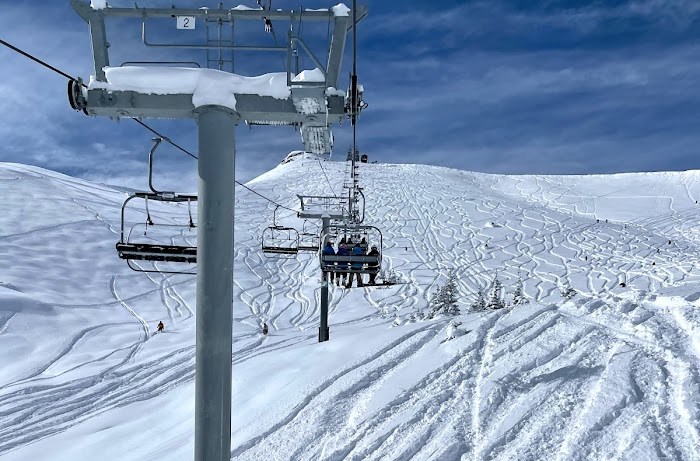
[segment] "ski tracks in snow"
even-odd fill
[[[148,340],[150,336],[150,329],[146,320],[142,317],[130,306],[120,297],[117,291],[117,276],[112,276],[111,280],[110,285],[111,292],[115,299],[127,312],[137,320],[143,330],[142,341]]]
[[[358,363],[342,370],[322,382],[313,390],[309,391],[304,399],[292,409],[288,415],[258,436],[233,448],[232,457],[239,460],[252,459],[345,459],[334,455],[321,455],[329,450],[326,445],[336,432],[346,430],[351,412],[368,400],[381,384],[382,380],[402,366],[404,360],[410,357],[432,340],[438,332],[435,326],[425,326],[402,336]],[[296,447],[293,453],[280,454],[279,447]]]
[[[470,334],[441,344],[444,322],[433,321],[397,327],[410,330],[354,363],[339,365],[259,433],[233,447],[234,459],[355,460],[524,460],[645,459],[699,461],[700,348],[697,306],[688,300],[665,310],[652,302],[652,296],[619,299],[621,281],[630,288],[653,291],[665,286],[680,286],[700,281],[695,208],[684,209],[669,200],[668,214],[631,223],[597,222],[598,204],[594,197],[578,196],[552,178],[537,178],[527,185],[516,179],[515,194],[504,194],[492,178],[467,173],[449,180],[433,172],[417,173],[415,167],[396,167],[393,184],[368,201],[368,222],[383,228],[385,264],[410,279],[406,284],[381,290],[368,287],[357,297],[348,290],[331,288],[331,321],[351,301],[361,300],[376,308],[341,322],[348,326],[385,313],[408,314],[426,308],[429,294],[455,268],[461,293],[469,295],[488,285],[495,272],[508,283],[522,277],[530,299],[561,303],[557,288],[567,282],[584,295],[565,305],[539,304],[519,306],[511,311],[467,316]],[[113,300],[96,307],[122,307],[137,328],[139,340],[113,352],[99,373],[69,380],[69,369],[55,382],[43,373],[74,350],[91,329],[76,332],[67,346],[40,369],[2,389],[0,454],[59,432],[110,409],[154,397],[194,378],[194,348],[190,343],[166,356],[144,360],[141,353],[151,328],[132,302],[157,292],[171,322],[194,316],[189,297],[176,291],[181,282],[169,276],[150,277],[155,289],[135,294],[116,275],[109,280]],[[260,256],[258,232],[265,228],[258,207],[243,203],[241,212],[258,223],[236,234],[234,320],[256,329],[267,319],[275,336],[261,337],[255,332],[235,338],[234,365],[314,340],[318,317],[318,260],[314,256],[272,262]],[[116,204],[106,195],[98,201],[73,201],[114,231],[98,210]],[[292,179],[289,186],[262,190],[278,201],[290,194]],[[367,165],[367,184],[383,179]],[[417,367],[422,373],[412,373],[412,365],[434,360],[434,367]]]

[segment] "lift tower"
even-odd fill
[[[81,81],[71,81],[68,90],[70,106],[89,115],[116,118],[193,118],[198,126],[199,158],[197,276],[196,306],[195,461],[226,461],[230,460],[233,267],[233,213],[235,138],[235,127],[241,120],[250,125],[292,125],[299,128],[307,151],[318,153],[330,152],[332,138],[329,126],[344,119],[346,103],[344,92],[336,90],[349,24],[349,8],[340,4],[328,10],[281,10],[205,8],[111,8],[103,1],[71,0],[71,7],[88,23],[91,36],[95,74],[85,89]],[[157,67],[157,79],[152,66],[110,67],[108,48],[117,44],[108,42],[105,24],[107,18],[133,19],[140,22],[143,46],[152,47],[250,52],[258,51],[286,53],[287,71],[291,68],[292,57],[304,51],[317,68],[294,75],[287,72],[256,77],[245,77],[209,68]],[[157,43],[147,38],[149,27],[155,20],[170,21],[180,29],[192,29],[199,23],[230,23],[254,20],[266,26],[282,24],[287,33],[285,46],[269,46],[238,44],[233,39],[212,41],[208,36],[202,43]],[[331,39],[325,66],[299,34],[301,21],[328,21]]]
[[[298,214],[298,218],[309,219],[322,219],[322,230],[317,251],[321,251],[326,242],[323,238],[324,230],[330,226],[331,220],[338,221],[346,219],[349,213],[346,200],[341,197],[317,196],[306,196],[298,195],[301,210]],[[328,275],[321,265],[322,275],[320,301],[320,322],[318,338],[319,342],[329,341],[328,311],[329,305]]]

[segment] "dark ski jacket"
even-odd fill
[[[364,256],[365,254],[364,250],[358,244],[352,248],[352,255],[355,256]],[[352,264],[352,268],[355,269],[361,269],[363,265],[363,263],[355,262],[353,263]]]

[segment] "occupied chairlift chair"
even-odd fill
[[[298,254],[300,242],[299,232],[295,228],[278,225],[276,221],[277,206],[273,213],[273,224],[263,230],[261,241],[262,251],[265,256],[272,257],[294,256]]]
[[[193,274],[192,270],[169,270],[161,268],[152,270],[146,269],[134,264],[133,260],[140,261],[180,263],[197,263],[197,247],[190,245],[174,245],[172,236],[169,237],[171,244],[144,242],[148,236],[148,226],[178,229],[182,230],[183,226],[176,224],[155,223],[151,218],[148,206],[148,200],[169,203],[187,203],[189,220],[187,225],[189,229],[197,228],[192,217],[191,203],[197,201],[197,196],[172,192],[157,191],[152,185],[153,157],[155,151],[163,139],[159,138],[153,138],[154,144],[149,153],[149,186],[152,192],[136,192],[128,197],[122,206],[120,239],[115,246],[120,258],[125,259],[132,270],[144,272],[154,272],[182,274]],[[128,203],[135,198],[144,199],[145,205],[146,219],[145,223],[137,223],[132,225],[126,233],[126,224],[125,213]],[[142,234],[134,231],[144,225]]]
[[[346,224],[332,224],[323,230],[322,235],[324,244],[329,241],[335,241],[334,238],[342,236],[347,240],[352,240],[352,243],[347,243],[350,250],[355,242],[361,242],[363,238],[369,247],[376,245],[380,255],[367,256],[369,255],[358,256],[348,255],[349,256],[329,255],[323,254],[322,248],[319,252],[320,264],[323,272],[352,272],[362,274],[374,274],[378,273],[381,267],[383,243],[381,231],[377,227],[365,225]]]

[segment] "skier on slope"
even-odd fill
[[[267,335],[269,331],[269,329],[267,323],[264,322],[263,324],[263,328],[262,329],[263,335]]]
[[[161,332],[164,331],[164,325],[162,321],[159,321],[158,325],[157,326],[157,332]]]

